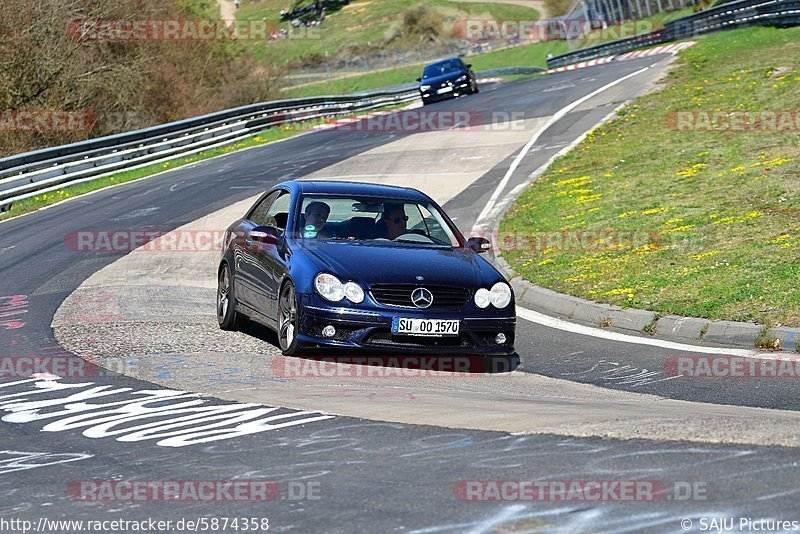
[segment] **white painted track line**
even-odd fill
[[[528,153],[544,132],[550,127],[579,105],[626,80],[649,70],[652,67],[648,66],[622,77],[607,84],[562,108],[548,120],[543,127],[539,129],[518,154],[491,196],[487,204],[481,212],[478,217],[475,224],[475,228],[481,228],[492,222],[487,220],[498,199],[523,159]]]

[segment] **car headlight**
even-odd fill
[[[344,286],[338,278],[328,273],[321,273],[316,276],[314,283],[316,291],[324,298],[330,301],[335,302],[341,301],[345,295],[345,291]]]
[[[481,288],[476,291],[474,298],[475,305],[479,308],[483,309],[487,308],[490,304],[490,291],[485,288]]]
[[[462,82],[466,81],[468,77],[466,75],[462,75],[456,79],[456,82]]]
[[[426,91],[430,89],[431,87],[431,85],[422,85],[418,88],[422,91]]]
[[[344,286],[344,293],[348,300],[354,303],[361,303],[364,299],[364,292],[361,287],[357,284],[353,282],[347,282]]]
[[[507,307],[511,300],[511,288],[506,283],[498,282],[492,288],[490,292],[490,301],[496,308],[501,309]]]

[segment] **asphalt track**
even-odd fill
[[[732,517],[795,519],[798,463],[794,448],[709,444],[655,440],[619,440],[549,436],[516,436],[501,432],[459,430],[337,417],[236,438],[179,448],[156,446],[152,440],[132,441],[85,437],[78,429],[42,432],[44,421],[2,421],[3,452],[0,456],[0,517],[87,519],[175,519],[196,516],[269,516],[270,530],[402,532],[495,531],[681,531],[681,518]],[[50,326],[57,308],[87,277],[123,256],[115,253],[75,253],[63,245],[66,233],[83,229],[121,230],[146,224],[161,229],[172,229],[251,196],[279,181],[302,177],[408,135],[396,132],[321,132],[234,154],[100,192],[0,224],[0,296],[19,295],[14,313],[1,317],[17,328],[2,329],[1,357],[60,354]],[[523,371],[599,385],[703,402],[797,410],[792,380],[651,380],[625,384],[609,376],[608,367],[628,365],[630,369],[661,369],[672,351],[578,336],[520,320],[518,328],[518,351]],[[320,483],[320,500],[282,500],[270,503],[74,502],[66,494],[70,480],[114,480],[267,479],[283,484],[302,481]],[[455,497],[453,489],[461,480],[611,480],[658,479],[669,488],[675,482],[701,484],[706,498],[676,502],[674,492],[659,502],[465,502]],[[527,117],[545,117],[603,85],[664,57],[616,63],[488,88],[468,102],[478,111],[525,111]],[[579,108],[551,128],[523,161],[509,189],[643,87],[637,79],[611,90],[602,104]],[[512,161],[509,157],[446,203],[446,209],[467,229]],[[162,387],[114,373],[102,373],[90,381],[138,392]],[[0,380],[0,395],[30,390],[32,383],[16,384],[8,378]],[[40,461],[3,461],[24,456],[38,453]],[[463,101],[440,103],[441,108],[463,109]],[[46,391],[37,395],[39,400],[65,394]],[[87,382],[69,378],[59,383]]]

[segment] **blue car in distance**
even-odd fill
[[[225,330],[236,329],[245,317],[277,331],[281,352],[291,356],[304,347],[336,347],[380,351],[452,354],[513,355],[516,319],[513,291],[505,278],[479,254],[492,248],[488,240],[478,237],[466,239],[434,200],[415,189],[359,183],[330,181],[296,181],[280,183],[264,194],[246,214],[227,229],[219,268],[216,305],[219,326]]]
[[[475,75],[470,64],[465,64],[461,59],[456,57],[433,63],[425,67],[422,77],[417,79],[422,100],[425,105],[444,99],[454,98],[463,95],[479,93]]]

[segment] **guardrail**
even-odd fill
[[[311,119],[335,116],[418,100],[419,94],[416,84],[405,84],[382,90],[343,96],[329,96],[268,102],[231,109],[153,127],[25,153],[0,159],[0,212],[9,209],[12,203],[68,186],[93,180],[124,170],[130,170],[193,154],[248,137],[266,128]],[[476,73],[480,77],[533,74],[546,70],[539,67],[507,67]]]
[[[416,86],[407,86],[396,90],[371,92],[344,96],[331,96],[268,102],[235,108],[176,122],[76,143],[29,152],[0,159],[0,210],[8,210],[12,203],[66,186],[93,180],[123,170],[130,170],[195,153],[246,138],[266,128],[299,121],[335,116],[418,100],[419,96]]]
[[[529,66],[531,67],[516,66],[512,67],[505,67],[483,71],[476,73],[476,77],[483,78],[500,76],[523,75],[531,75],[544,72],[548,69],[541,67]]]
[[[550,58],[547,63],[549,68],[561,67],[578,62],[627,52],[643,47],[675,41],[717,31],[739,27],[759,25],[768,25],[784,27],[800,25],[800,0],[741,0],[734,2],[726,3],[713,8],[666,23],[664,29],[591,47],[585,48]]]

